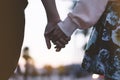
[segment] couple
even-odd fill
[[[55,47],[56,51],[60,51],[61,49],[65,47],[66,43],[67,45],[73,32],[77,29],[86,29],[93,26],[93,29],[88,43],[86,47],[85,54],[82,64],[82,66],[86,71],[102,75],[104,75],[105,78],[103,79],[108,80],[120,80],[120,1],[118,0],[79,0],[76,5],[72,12],[70,12],[65,20],[63,21],[60,20],[57,10],[56,11],[55,5],[51,5],[54,6],[54,8],[51,7],[51,9],[47,3],[49,1],[42,0],[44,4],[46,10],[48,21],[48,23],[45,30],[45,35],[46,43],[49,50],[51,46],[50,40],[52,43],[56,45]],[[50,18],[53,17],[54,15],[54,18]],[[50,15],[51,13],[51,17]]]
[[[91,34],[91,37],[88,46],[87,44],[86,52],[85,56],[83,60],[83,68],[90,72],[92,72],[104,75],[106,80],[119,80],[120,74],[120,70],[119,57],[118,52],[120,55],[119,50],[119,35],[116,33],[119,33],[119,26],[120,22],[119,20],[120,16],[119,10],[120,4],[119,0],[79,0],[76,5],[72,12],[69,13],[67,18],[63,21],[61,21],[58,13],[56,7],[55,0],[41,0],[45,8],[47,16],[48,22],[45,31],[45,38],[48,49],[50,49],[51,45],[51,41],[56,45],[55,49],[57,50],[55,51],[60,51],[68,43],[73,32],[77,29],[86,29],[94,25],[93,30],[93,34]],[[25,22],[24,15],[24,10],[27,5],[27,0],[1,0],[0,3],[0,11],[1,9],[0,16],[0,28],[1,26],[0,33],[1,39],[0,44],[1,44],[0,48],[1,52],[0,61],[0,80],[7,80],[14,71],[16,67],[20,54],[22,44],[24,35],[24,26]],[[115,46],[110,47],[111,44]],[[114,55],[109,54],[112,52]],[[99,44],[105,44],[104,46]],[[113,50],[112,47],[116,47]],[[115,64],[115,67],[114,65],[112,66],[111,64]],[[118,38],[115,37],[117,34]],[[109,44],[106,43],[111,43]]]

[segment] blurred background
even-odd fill
[[[81,68],[81,64],[84,54],[84,50],[87,42],[89,38],[89,34],[91,30],[92,29],[84,30],[76,30],[73,34],[69,43],[66,47],[59,52],[55,52],[54,46],[52,43],[52,48],[49,50],[47,49],[44,37],[44,30],[47,23],[47,20],[45,11],[43,6],[40,0],[28,0],[29,4],[26,9],[25,12],[26,18],[25,31],[25,35],[23,45],[21,52],[21,56],[19,61],[18,66],[15,71],[14,76],[13,74],[9,80],[103,80],[103,76],[102,76],[95,74],[88,73]],[[56,0],[56,2],[57,8],[61,18],[61,20],[64,20],[69,12],[71,12],[74,7],[76,4],[77,0]]]

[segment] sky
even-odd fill
[[[82,48],[81,48],[86,40],[82,34],[79,34],[75,36],[74,34],[72,35],[71,40],[67,46],[59,52],[55,52],[54,46],[52,43],[52,47],[49,51],[47,48],[44,37],[44,30],[47,23],[47,20],[45,11],[43,6],[41,2],[41,0],[27,0],[29,1],[29,5],[27,7],[25,11],[26,24],[25,25],[25,33],[24,40],[23,44],[22,49],[27,46],[30,50],[29,52],[31,56],[32,56],[35,61],[37,67],[40,68],[48,64],[54,67],[57,67],[61,65],[65,65],[69,64],[78,63],[80,64],[82,60],[84,51],[83,53],[83,51]],[[57,8],[61,18],[61,20],[64,20],[69,12],[70,12],[70,7],[72,6],[72,2],[69,0],[56,0]],[[19,63],[22,64],[24,63],[24,61],[21,57]],[[22,51],[21,52],[22,54]]]

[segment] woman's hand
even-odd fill
[[[48,24],[47,25],[45,31],[45,35],[44,33],[46,41],[46,43],[49,50],[51,47],[51,42],[50,42],[51,40],[53,44],[56,45],[55,48],[57,52],[61,50],[61,48],[64,48],[67,43],[68,45],[69,40],[70,42],[70,37],[66,36],[62,30],[61,30],[57,24],[55,25],[50,23]]]

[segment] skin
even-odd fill
[[[23,7],[20,7],[20,5],[15,5],[16,3],[17,2],[13,0],[11,1],[1,0],[0,3],[0,10],[3,10],[1,11],[0,12],[0,80],[8,80],[8,79],[13,73],[15,69],[18,62],[18,60],[20,56],[21,49],[24,35],[24,26],[25,22],[24,15],[24,11]]]
[[[16,67],[17,66],[21,51],[22,43],[23,43],[24,33],[25,20],[24,11],[25,5],[20,3],[25,3],[21,1],[23,0],[15,1],[17,0],[1,0],[0,3],[0,35],[0,80],[8,80],[8,79],[13,73]],[[47,26],[46,27],[45,33],[45,37],[48,48],[52,47],[51,46],[50,40],[54,43],[56,44],[56,48],[60,50],[61,48],[61,47],[59,48],[60,43],[56,42],[57,38],[55,41],[53,37],[55,37],[54,34],[57,34],[57,30],[61,30],[59,29],[57,29],[55,25],[60,21],[57,10],[55,5],[55,1],[53,0],[42,0],[44,6],[47,14],[48,22]],[[59,36],[58,38],[60,38]]]
[[[56,7],[55,0],[41,0],[45,8],[47,16],[47,20],[48,22],[46,27],[45,32],[44,34],[47,46],[48,49],[52,48],[51,47],[51,41],[56,45],[55,49],[57,50],[55,51],[60,51],[62,47],[63,48],[64,48],[66,44],[67,44],[70,39],[70,37],[68,40],[68,38],[61,30],[57,25],[57,23],[61,21]]]
[[[60,28],[56,25],[56,29],[53,31],[52,36],[53,38],[52,39],[56,40],[52,42],[56,45],[55,48],[58,53],[62,48],[64,48],[67,43],[68,45],[69,40],[70,42],[70,37],[66,36]]]

